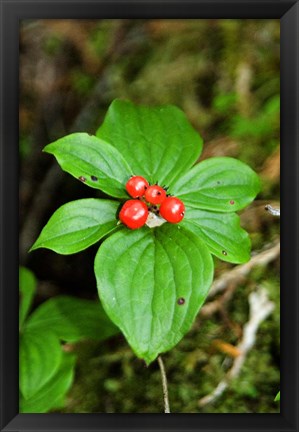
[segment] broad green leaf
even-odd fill
[[[25,330],[20,336],[19,360],[20,384],[20,390],[25,398],[29,398],[39,391],[39,389],[51,379],[59,367],[62,357],[62,350],[58,339],[55,334],[49,332],[45,333]]]
[[[178,343],[191,326],[207,294],[213,278],[213,260],[204,243],[193,233],[177,225],[172,225],[167,223],[156,229],[144,228],[135,231],[123,230],[114,234],[101,245],[95,259],[95,272],[99,294],[103,306],[111,320],[121,329],[132,348],[138,357],[143,358],[148,365],[162,352],[169,350]]]
[[[250,258],[250,240],[247,232],[240,227],[240,218],[234,213],[218,213],[202,210],[190,208],[186,208],[185,217],[181,224],[183,226],[198,235],[206,244],[210,252],[222,260],[234,263],[242,263],[247,262]]]
[[[119,332],[118,328],[112,323],[105,313],[99,301],[84,300],[69,296],[57,296],[45,302],[36,309],[30,317],[26,325],[26,329],[31,330],[29,331],[38,329],[42,332],[49,330],[57,336],[61,340],[69,342],[76,342],[85,338],[90,338],[98,340],[103,340]]]
[[[36,289],[36,279],[33,273],[28,269],[24,267],[19,267],[19,290],[20,294],[19,317],[19,328],[21,328],[26,318],[31,306]]]
[[[103,237],[117,228],[117,214],[119,203],[111,200],[95,199],[83,199],[67,203],[59,208],[52,216],[43,229],[40,235],[30,250],[33,250],[41,247],[50,249],[61,254],[72,254],[83,250],[100,240]]]
[[[177,179],[193,165],[201,153],[202,147],[202,139],[189,123],[184,113],[175,106],[165,106],[151,107],[135,105],[129,101],[115,100],[110,106],[103,123],[96,133],[98,137],[103,139],[114,146],[128,162],[133,170],[133,175],[142,175],[151,183],[159,182],[159,184],[168,186]]]
[[[46,146],[43,151],[54,155],[63,170],[69,173],[89,186],[103,191],[109,195],[119,198],[129,198],[125,190],[125,185],[128,179],[132,174],[132,170],[119,152],[113,146],[94,136],[84,133],[75,133],[66,136]]]
[[[55,408],[61,408],[66,394],[70,388],[73,381],[76,356],[68,353],[63,353],[62,360],[59,368],[53,376],[44,386],[39,389],[39,391],[26,400],[21,394],[20,401],[20,413],[45,413]]]
[[[188,173],[181,177],[171,189],[170,192],[181,199],[187,206],[202,209],[212,210],[222,212],[233,212],[243,208],[253,201],[260,189],[260,180],[256,173],[247,165],[233,158],[225,157],[215,157],[203,161],[194,166]]]
[[[280,391],[279,391],[276,396],[274,400],[275,401],[280,401]]]

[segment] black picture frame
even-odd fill
[[[1,171],[1,246],[0,250],[1,306],[1,431],[139,431],[244,431],[298,431],[298,349],[299,345],[298,318],[299,314],[298,293],[298,180],[299,96],[298,92],[299,70],[299,2],[292,0],[235,0],[159,1],[93,0],[81,1],[71,0],[55,1],[1,0],[1,124],[1,151],[0,155]],[[275,414],[134,414],[18,414],[18,407],[18,123],[18,66],[19,44],[19,20],[36,18],[67,18],[71,19],[104,18],[251,18],[260,19],[275,18],[281,20],[281,152],[282,156],[281,233],[281,393],[281,414]]]

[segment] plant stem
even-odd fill
[[[167,379],[163,361],[160,355],[159,357],[157,358],[161,373],[162,383],[163,392],[164,402],[164,412],[166,413],[170,413],[170,408],[169,403],[168,392]]]

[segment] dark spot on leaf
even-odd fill
[[[218,186],[221,182],[219,181],[217,181]]]
[[[224,250],[222,250],[222,254],[226,256],[227,254],[228,253]]]
[[[80,176],[79,179],[81,182],[86,182],[86,178],[84,176]]]
[[[178,305],[183,305],[185,303],[185,299],[182,297],[178,299],[177,302]]]
[[[92,181],[96,181],[99,179],[97,177],[92,175],[91,178]]]
[[[236,204],[235,203],[235,201],[234,200],[230,200],[229,204],[230,203],[232,205]]]

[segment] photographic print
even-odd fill
[[[280,19],[257,19],[21,19],[19,29],[19,153],[20,167],[19,200],[20,218],[19,247],[20,413],[95,414],[175,413],[194,414],[280,414]]]
[[[298,377],[298,189],[298,0],[259,0],[177,2],[116,0],[58,1],[0,0],[1,53],[0,93],[1,205],[0,229],[1,385],[0,430],[4,432],[27,431],[191,431],[298,432]]]

